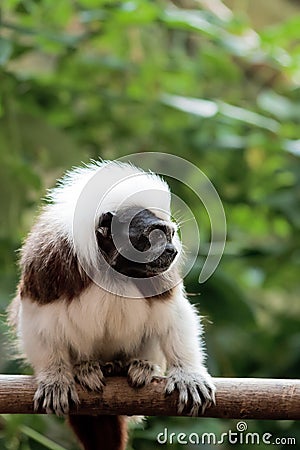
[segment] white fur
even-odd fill
[[[70,347],[76,350],[78,360],[99,359],[103,361],[111,361],[118,353],[123,352],[134,357],[140,357],[143,352],[141,341],[145,347],[149,340],[160,340],[164,347],[171,332],[177,340],[169,343],[170,362],[175,363],[173,346],[178,346],[178,351],[186,343],[183,353],[191,356],[197,353],[199,329],[198,322],[190,304],[183,296],[180,287],[176,288],[177,293],[172,300],[167,302],[155,301],[151,304],[147,300],[116,297],[93,284],[79,298],[70,303],[63,300],[44,305],[40,305],[28,299],[22,299],[21,305],[20,328],[20,337],[23,344],[25,353],[36,369],[41,369],[42,362],[40,360],[42,354],[47,348],[50,353],[57,353],[59,349],[66,352],[65,358],[68,359],[68,351]],[[180,325],[179,329],[175,332],[176,325]]]

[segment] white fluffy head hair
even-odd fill
[[[57,232],[75,246],[76,253],[87,264],[96,265],[98,252],[95,233],[101,214],[108,212],[114,212],[120,209],[125,209],[131,206],[137,206],[154,212],[156,216],[170,222],[170,191],[167,183],[158,176],[150,171],[146,172],[128,163],[113,161],[95,161],[83,167],[76,168],[68,172],[59,182],[58,186],[50,191],[48,197],[52,203],[46,207],[44,218],[49,220],[56,228]]]

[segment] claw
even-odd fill
[[[105,381],[103,373],[101,369],[100,363],[97,361],[84,361],[74,366],[75,379],[85,390],[89,390],[98,392],[102,392],[105,385]]]
[[[177,408],[178,414],[181,414],[188,405],[190,400],[192,400],[192,405],[187,415],[198,416],[200,409],[202,414],[204,413],[206,408],[215,403],[215,389],[210,376],[206,371],[199,373],[191,373],[187,372],[177,368],[170,371],[167,381],[165,389],[166,394],[169,395],[175,390],[179,391],[178,402],[178,406]]]
[[[129,364],[128,373],[128,380],[130,385],[134,387],[141,387],[150,384],[154,376],[156,376],[160,371],[159,367],[145,360],[141,360],[135,359]]]
[[[63,416],[69,413],[69,411],[71,404],[79,404],[79,398],[73,381],[69,381],[59,379],[50,381],[40,382],[34,396],[34,409],[37,410],[41,407],[45,410],[47,414],[54,413],[59,416]]]

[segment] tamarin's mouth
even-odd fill
[[[137,278],[148,278],[153,277],[162,273],[168,270],[175,258],[177,253],[177,250],[172,258],[168,257],[167,260],[161,260],[161,258],[151,263],[134,263],[126,260],[126,258],[119,258],[116,263],[113,267],[116,271],[124,275]]]

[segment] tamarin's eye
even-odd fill
[[[156,234],[156,240],[158,243],[163,242],[167,241],[166,240],[166,235],[163,231],[159,230],[158,231]]]

